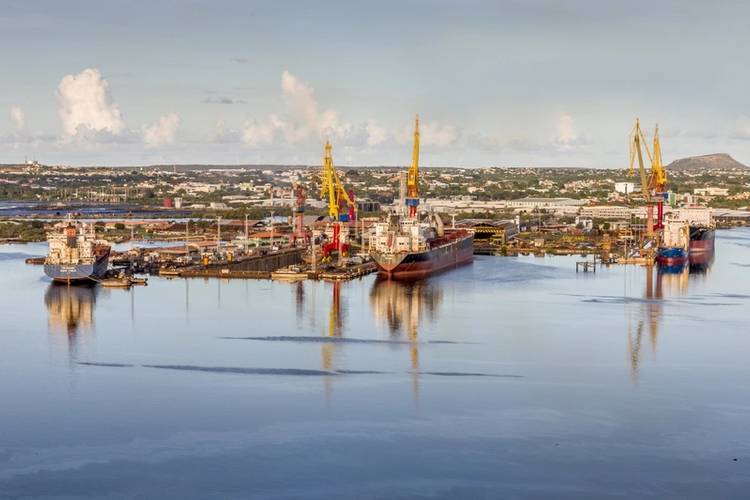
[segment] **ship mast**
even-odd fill
[[[405,201],[408,211],[408,216],[414,218],[417,214],[417,209],[420,200],[419,193],[419,146],[420,142],[419,123],[419,116],[417,115],[415,119],[415,127],[413,137],[413,146],[412,163],[407,176],[407,195]]]

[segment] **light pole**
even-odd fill
[[[244,246],[245,252],[247,252],[248,240],[248,215],[246,212],[245,216],[244,233]]]
[[[218,215],[217,220],[217,252],[221,251],[220,250],[221,242],[221,221],[222,217]]]
[[[273,218],[274,214],[273,210],[271,210],[271,251],[273,251]]]

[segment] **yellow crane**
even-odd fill
[[[340,210],[341,202],[344,200],[349,208],[350,215],[356,212],[356,207],[343,185],[333,164],[332,151],[332,146],[329,141],[326,141],[324,149],[322,179],[321,197],[328,200],[328,215],[335,221],[340,220]]]
[[[658,123],[655,128],[653,143],[654,156],[652,164],[652,170],[651,183],[654,189],[661,190],[665,189],[667,181],[667,173],[662,163],[662,159],[659,135]]]
[[[407,190],[405,202],[409,210],[408,212],[410,217],[416,217],[417,213],[417,208],[419,204],[419,152],[420,138],[419,127],[419,116],[416,114],[415,123],[415,127],[413,137],[413,146],[412,163],[407,175]]]
[[[633,176],[635,159],[637,156],[641,183],[641,193],[647,204],[648,215],[647,220],[647,235],[652,236],[655,229],[659,230],[663,228],[663,206],[667,180],[667,173],[662,163],[662,159],[658,125],[656,125],[653,141],[653,153],[649,150],[645,136],[640,126],[639,118],[636,123],[631,134],[630,147],[630,158],[629,171]],[[651,171],[647,173],[644,164],[642,150],[645,150],[651,165]],[[657,218],[654,224],[653,207],[655,203],[657,207]]]
[[[644,165],[642,149],[645,149],[647,155],[650,161],[652,161],[652,155],[648,147],[647,142],[641,128],[639,119],[637,119],[633,130],[631,133],[630,146],[630,154],[629,171],[630,175],[634,175],[634,162],[636,155],[638,160],[640,180],[641,180],[641,192],[644,197],[648,197],[648,186],[649,180]]]

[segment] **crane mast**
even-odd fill
[[[651,176],[649,186],[655,197],[657,205],[657,218],[656,229],[663,229],[664,208],[664,204],[666,193],[667,176],[666,171],[662,163],[660,142],[659,137],[659,130],[658,125],[656,125],[653,142],[653,150],[654,154],[652,164]]]
[[[408,211],[409,217],[416,217],[419,203],[419,146],[420,142],[419,123],[419,116],[417,115],[415,119],[415,127],[413,137],[413,146],[412,163],[407,175],[407,193],[405,201]]]

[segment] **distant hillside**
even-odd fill
[[[723,153],[705,155],[690,157],[679,159],[674,161],[666,166],[667,170],[719,170],[744,169],[748,167],[732,158],[729,154]]]

